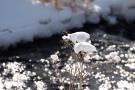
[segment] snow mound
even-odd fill
[[[90,35],[88,33],[84,32],[74,32],[76,33],[69,34],[66,36],[61,37],[64,39],[67,39],[71,41],[75,44],[76,43],[82,42],[89,41],[90,37]]]
[[[0,19],[0,46],[6,46],[13,45],[18,42],[21,41],[33,41],[33,38],[36,37],[49,37],[53,35],[54,34],[59,33],[65,30],[71,29],[75,27],[82,27],[85,21],[84,12],[84,11],[78,9],[75,13],[70,10],[71,9],[67,7],[63,7],[63,10],[57,11],[55,8],[48,4],[46,7],[46,5],[36,4],[33,5],[30,0],[12,0],[12,2],[10,4],[8,0],[1,0],[0,3],[0,12],[1,10]]]
[[[135,5],[135,0],[94,0],[92,4],[97,5],[99,7],[100,7],[101,10],[99,12],[102,17],[102,18],[106,18],[106,16],[112,15],[121,16],[125,18],[126,19],[128,20],[126,21],[131,21],[135,20],[135,15],[132,14],[135,14],[135,7],[134,9]]]
[[[112,52],[104,57],[107,59],[115,62],[120,62],[121,60],[121,58],[119,57],[117,52]]]
[[[91,54],[89,53],[93,53],[97,51],[95,46],[94,46],[91,44],[87,42],[81,42],[79,43],[78,43],[74,45],[74,49],[75,53],[79,54],[77,53],[82,52],[83,52]]]
[[[87,17],[86,18],[88,22],[96,24],[100,22],[100,17],[101,7],[97,5],[93,4],[95,5],[91,5],[91,7],[90,7],[88,12],[86,12]]]
[[[91,44],[90,37],[90,35],[88,33],[84,32],[74,32],[76,33],[69,34],[66,36],[61,37],[64,38],[62,39],[66,41],[70,40],[73,44],[73,48],[75,53],[78,54],[81,52],[83,52],[87,55],[91,54],[95,52],[97,52],[96,47],[95,46]]]

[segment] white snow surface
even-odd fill
[[[126,20],[131,21],[135,19],[135,14],[134,16],[135,12],[135,0],[93,0],[95,1],[91,4],[96,4],[97,5],[101,8],[100,13],[103,18],[107,18],[105,17],[109,15],[109,14],[118,15],[125,17],[125,19],[128,19]]]
[[[51,4],[43,5],[45,4],[32,4],[32,0],[11,0],[13,1],[7,0],[1,0],[0,3],[0,46],[6,46],[13,45],[18,42],[21,41],[32,41],[34,37],[48,37],[56,33],[59,33],[65,30],[71,29],[77,27],[77,28],[82,27],[85,22],[88,21],[92,23],[98,23],[100,22],[100,18],[101,16],[104,18],[108,17],[111,13],[115,15],[120,15],[127,19],[129,21],[135,20],[135,0],[94,0],[90,5],[88,11],[84,8],[76,7],[76,11],[72,11],[70,7],[65,6],[61,7],[64,9],[58,11],[56,8],[52,7]],[[113,18],[109,18],[110,23],[115,23],[115,17]],[[75,2],[78,4],[76,5],[82,5],[82,0],[79,0]]]
[[[56,33],[59,33],[64,30],[71,29],[74,27],[82,27],[84,22],[85,22],[84,12],[81,10],[80,10],[75,13],[74,13],[68,8],[64,7],[64,9],[60,11],[58,11],[53,7],[51,5],[47,5],[47,6],[39,4],[35,4],[33,5],[30,0],[11,0],[13,1],[5,0],[1,0],[0,3],[0,38],[0,46],[8,46],[17,42],[22,41],[20,40],[27,41],[32,41],[34,37],[48,37]]]

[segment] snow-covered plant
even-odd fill
[[[71,46],[73,47],[70,47],[74,50],[75,54],[76,54],[80,57],[75,59],[83,59],[84,61],[84,57],[87,56],[88,56],[96,52],[97,51],[95,46],[91,44],[90,37],[90,35],[88,33],[84,32],[80,31],[82,32],[77,32],[70,34],[68,34],[62,37],[62,38],[64,41],[69,43],[69,45],[72,44]]]
[[[84,52],[88,54],[89,54],[93,53],[97,51],[95,46],[94,46],[91,44],[87,42],[79,42],[81,43],[76,43],[74,46],[74,50],[76,54],[79,54],[79,52]]]
[[[86,72],[86,69],[92,68],[91,67],[90,65],[86,65],[90,62],[89,58],[86,57],[91,57],[92,54],[96,52],[97,52],[96,48],[95,46],[91,44],[90,37],[90,35],[88,33],[84,32],[80,31],[82,32],[77,32],[70,34],[68,34],[62,37],[64,41],[68,43],[70,45],[71,43],[71,47],[74,53],[71,57],[72,57],[70,61],[70,58],[68,62],[69,64],[69,65],[67,64],[65,68],[69,74],[70,77],[69,78],[70,83],[69,84],[69,89],[73,89],[74,87],[74,90],[76,85],[78,87],[76,88],[82,90],[84,89],[83,87],[85,75],[86,74],[90,75],[91,72]],[[76,79],[77,78],[79,79]]]

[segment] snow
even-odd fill
[[[94,53],[98,52],[97,51],[95,46],[91,44],[90,38],[90,34],[89,34],[85,32],[79,31],[81,32],[77,32],[69,34],[66,36],[64,36],[62,37],[64,41],[70,43],[68,44],[72,44],[73,42],[73,47],[70,48],[74,48],[73,49],[76,54],[79,54],[81,52],[85,53],[85,57],[83,57],[85,62],[89,62],[90,56],[91,55]],[[68,40],[70,41],[72,42],[68,42]]]
[[[131,63],[129,64],[125,64],[125,66],[129,68],[134,70],[135,68],[135,63]]]
[[[66,36],[61,37],[64,39],[67,39],[71,41],[75,44],[76,43],[82,42],[89,41],[90,37],[90,35],[88,33],[84,32],[74,32],[76,33],[69,34]]]
[[[51,57],[50,55],[51,59],[55,60],[59,60],[59,57],[56,55],[51,55]]]
[[[134,90],[135,84],[135,83],[130,82],[123,80],[119,80],[121,81],[117,82],[118,89],[115,90],[124,90],[126,88],[128,90]]]
[[[68,8],[64,7],[64,9],[60,11],[58,11],[53,7],[49,5],[45,6],[46,5],[36,4],[33,5],[30,0],[12,0],[12,2],[10,4],[8,0],[2,0],[0,4],[0,12],[1,10],[0,18],[1,22],[0,20],[0,46],[8,46],[17,42],[22,41],[20,40],[27,41],[32,41],[34,37],[48,37],[56,33],[59,33],[63,31],[64,30],[70,29],[74,27],[82,27],[83,23],[85,22],[84,15],[83,11],[79,10],[79,12],[74,13]]]
[[[89,12],[87,13],[87,17],[86,17],[88,22],[96,24],[100,22],[100,16],[101,8],[97,5],[91,5],[90,9],[89,7]]]
[[[105,15],[105,16],[109,14],[111,11],[109,7],[110,5],[110,0],[103,0],[105,1],[99,0],[94,0],[93,4],[94,4],[100,7],[102,9],[100,11],[101,15]]]
[[[51,3],[46,4],[42,4],[38,2],[35,3],[36,4],[32,4],[33,2],[30,0],[11,0],[13,1],[5,0],[1,0],[0,3],[0,46],[7,46],[7,47],[21,41],[33,41],[34,36],[35,37],[49,37],[53,35],[54,34],[59,33],[65,30],[68,30],[74,28],[78,28],[82,27],[85,22],[96,23],[94,24],[99,23],[101,18],[103,18],[109,22],[111,24],[115,24],[117,20],[116,19],[116,15],[119,15],[124,17],[127,21],[131,21],[135,20],[135,10],[134,5],[135,7],[135,1],[133,0],[95,0],[92,2],[87,4],[86,1],[84,4],[82,0],[78,0],[73,3],[70,4],[70,2],[66,0],[61,1],[61,10],[57,10]],[[71,4],[75,4],[75,7],[73,8]]]
[[[37,90],[47,89],[46,86],[43,81],[35,81],[34,83],[36,84]]]
[[[107,18],[105,17],[110,15],[108,14],[119,15],[125,17],[126,20],[127,18],[127,21],[131,21],[135,19],[135,16],[133,15],[135,12],[135,8],[131,8],[129,7],[134,7],[135,5],[135,0],[94,0],[93,4],[94,4],[98,5],[101,9],[100,12],[102,17],[105,18]]]
[[[78,55],[79,52],[92,53],[97,51],[95,46],[94,46],[91,44],[87,42],[82,42],[78,43],[74,45],[74,49],[75,53],[77,53]]]
[[[60,90],[64,90],[64,87],[62,86],[59,87]]]
[[[59,47],[58,51],[56,50],[54,51],[46,57],[44,57],[44,53],[43,51],[43,55],[39,56],[42,58],[37,60],[34,59],[34,64],[32,60],[28,63],[24,61],[22,62],[13,62],[15,61],[10,62],[11,58],[15,59],[21,59],[21,56],[10,56],[9,61],[3,62],[2,62],[0,67],[2,71],[1,70],[0,79],[0,90],[4,90],[6,89],[10,90],[14,89],[23,90],[37,90],[58,89],[62,90],[66,88],[69,88],[71,84],[75,86],[74,88],[77,90],[81,89],[77,86],[81,85],[80,79],[80,75],[83,79],[82,84],[84,85],[83,90],[93,90],[97,89],[102,90],[107,90],[112,88],[115,90],[123,90],[126,88],[129,90],[135,90],[135,82],[134,80],[135,76],[135,72],[133,72],[135,68],[135,65],[134,60],[127,60],[129,59],[127,58],[134,59],[134,55],[133,57],[131,56],[135,54],[132,51],[134,50],[134,46],[133,42],[131,43],[124,41],[121,43],[113,42],[108,44],[107,40],[106,42],[104,38],[104,37],[99,37],[95,44],[93,40],[91,44],[93,44],[98,47],[99,46],[97,55],[94,56],[94,58],[89,55],[90,56],[83,54],[80,55],[83,56],[87,59],[85,60],[79,57],[78,55],[74,54],[70,48],[71,51],[66,51],[69,50],[69,46],[65,49],[64,47],[64,53],[63,52],[63,48]],[[113,64],[104,59],[104,54],[108,53],[106,52],[114,52],[110,54],[113,57],[117,56],[118,54],[122,54],[128,56],[128,58],[126,56],[123,60],[127,62],[121,63]],[[91,40],[96,39],[91,33]],[[125,52],[125,47],[126,49],[128,48],[127,52]],[[109,37],[112,38],[108,40],[113,40],[114,38]],[[106,33],[102,33],[102,36],[105,34]],[[117,41],[119,37],[117,37],[116,41]],[[63,55],[65,53],[64,57],[63,59]],[[56,60],[55,64],[53,62]],[[91,86],[89,85],[95,85],[93,86],[89,87]],[[108,35],[105,35],[108,37],[109,33]],[[102,49],[100,47],[104,47]],[[54,86],[53,88],[50,86]],[[104,49],[103,51],[100,50]],[[102,58],[103,56],[103,59],[99,59]],[[83,42],[78,42],[81,43]],[[77,44],[79,43],[74,43]],[[59,83],[56,82],[58,81]],[[73,81],[74,83],[71,82]]]
[[[121,60],[121,58],[119,57],[117,52],[112,52],[107,55],[105,55],[105,58],[109,60],[111,60],[115,62],[120,62]]]
[[[70,34],[69,34],[66,36],[61,37],[64,39],[62,40],[68,41],[69,40],[74,44],[73,48],[76,54],[78,54],[80,52],[84,52],[88,54],[89,54],[93,53],[97,51],[95,46],[91,44],[90,37],[90,35],[88,33],[80,31],[81,32],[77,32]]]
[[[134,57],[133,59],[130,59],[129,57],[128,62],[130,63],[134,63],[135,61]]]
[[[115,16],[108,16],[106,19],[107,22],[111,25],[117,24],[117,20]]]
[[[91,88],[87,87],[83,90],[91,90],[89,89]]]

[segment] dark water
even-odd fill
[[[0,49],[0,61],[8,60],[9,59],[13,59],[13,60],[17,57],[15,56],[19,56],[19,58],[26,59],[36,59],[48,57],[50,54],[60,49],[62,45],[62,41],[61,36],[62,38],[63,33],[59,34],[58,34],[51,36],[53,37],[47,38],[37,38],[33,40],[35,41],[31,42],[20,42],[15,46],[11,46],[7,49],[6,50],[1,48]],[[120,21],[122,22],[115,25],[109,25],[104,21],[103,21],[99,24],[85,24],[83,28],[77,29],[79,28],[75,28],[66,32],[70,33],[78,31],[84,31],[90,33],[94,32],[95,30],[99,30],[104,31],[109,34],[120,36],[126,38],[130,40],[128,41],[133,40],[134,42],[135,38],[135,25],[134,21],[133,23],[128,23],[124,21]]]
[[[55,35],[50,38],[35,39],[34,42],[24,42],[20,43],[22,42],[19,43],[15,46],[11,46],[7,49],[5,50],[1,50],[0,53],[0,61],[9,61],[7,60],[11,61],[18,60],[20,59],[21,62],[21,58],[23,62],[26,58],[26,60],[31,59],[35,60],[37,59],[46,58],[51,54],[56,51],[61,47],[61,36],[59,35]],[[20,57],[19,58],[19,59],[16,58]]]

